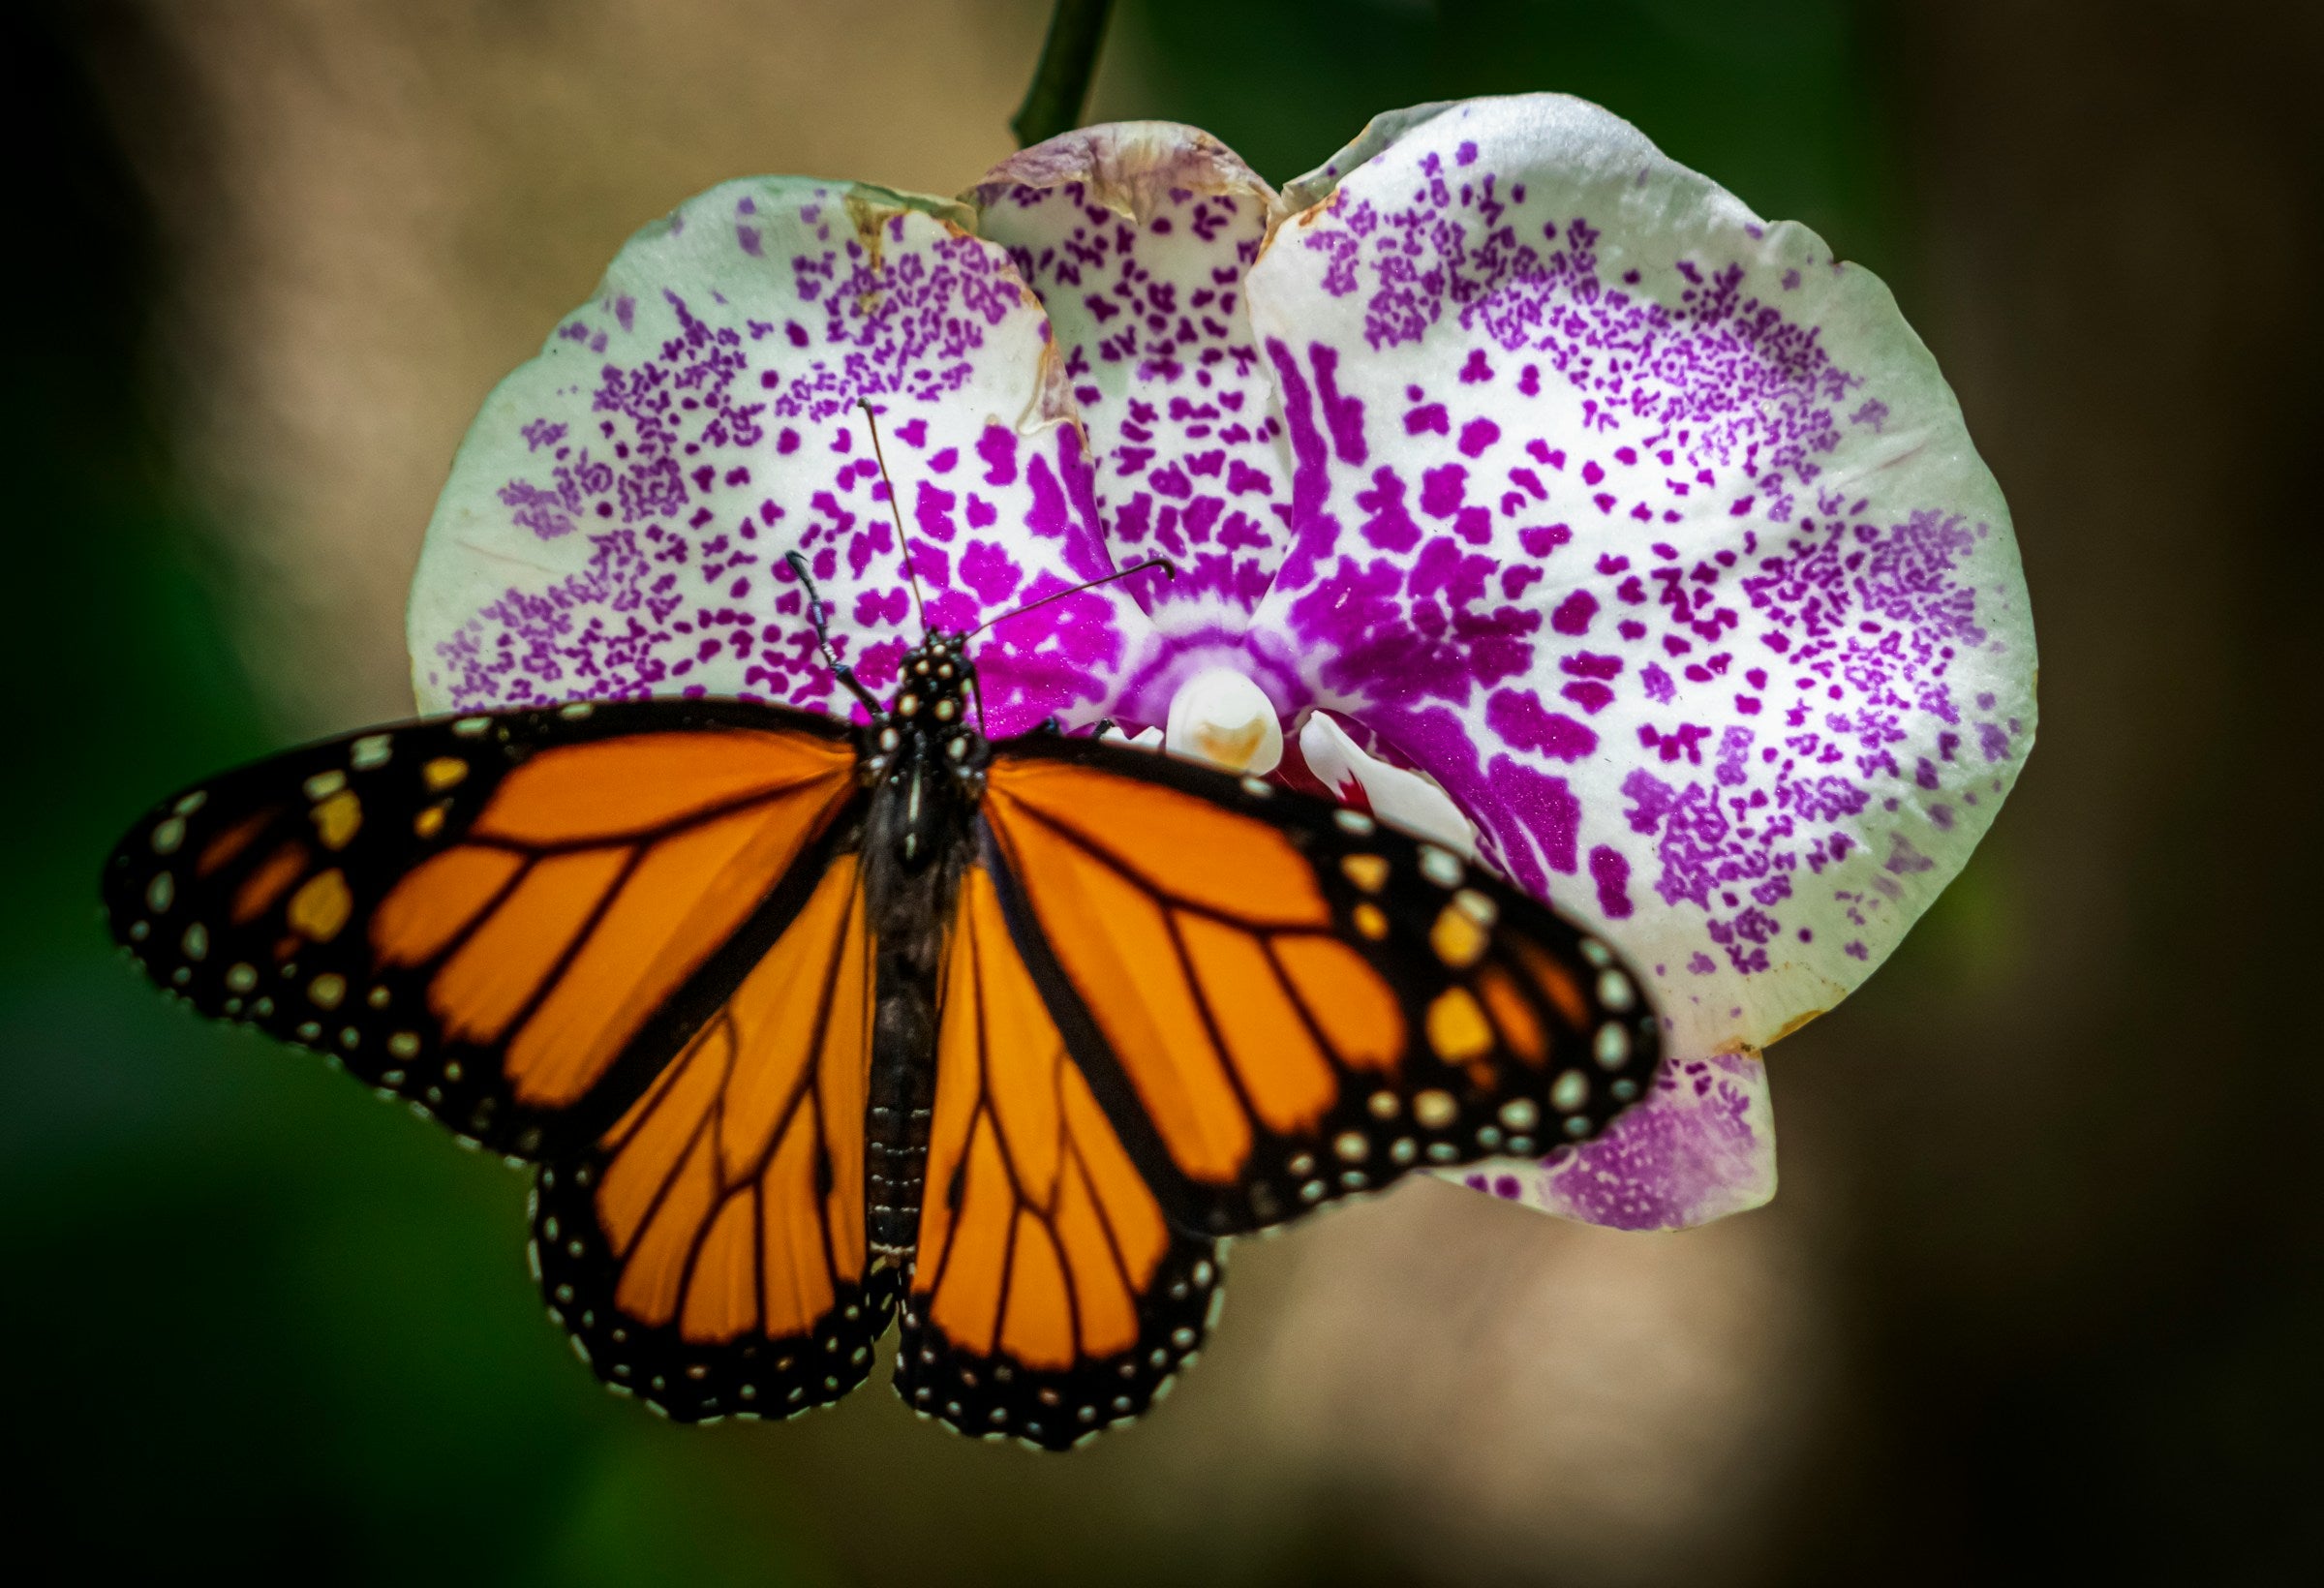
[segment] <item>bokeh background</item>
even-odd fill
[[[1279,181],[1321,160],[1378,109],[1439,97],[1558,86],[1605,103],[1769,214],[1800,217],[1886,278],[1947,371],[2016,513],[2046,660],[2040,748],[1976,862],[1867,990],[1772,1055],[1786,1186],[1770,1208],[1683,1237],[1620,1237],[1423,1184],[1237,1252],[1232,1304],[1205,1360],[1148,1423],[1062,1461],[944,1437],[876,1389],[798,1424],[675,1429],[601,1393],[544,1320],[523,1262],[524,1182],[288,1051],[200,1024],[143,989],[104,945],[93,880],[114,834],[158,791],[296,739],[406,713],[400,596],[454,443],[492,381],[528,355],[634,227],[725,175],[789,169],[953,192],[999,154],[1046,16],[1034,0],[15,0],[0,26],[15,241],[5,245],[0,807],[0,1310],[11,1556],[157,1574],[280,1570],[333,1582],[1564,1584],[2314,1581],[2324,1373],[2316,923],[2316,626],[2324,8],[2233,0],[1123,0],[1092,111],[1204,124]]]

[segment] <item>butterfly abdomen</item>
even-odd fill
[[[877,961],[879,992],[866,1125],[866,1187],[868,1241],[874,1256],[908,1258],[912,1251],[924,1186],[933,1094],[933,977],[921,981],[907,956],[883,944]]]
[[[866,1124],[867,1236],[874,1257],[907,1261],[914,1251],[923,1197],[935,1086],[936,1015],[943,929],[958,891],[964,848],[965,806],[948,787],[939,802],[913,811],[904,803],[905,790],[892,783],[877,790],[865,839],[867,901],[876,942],[876,1010]],[[905,855],[902,839],[914,838],[913,854]]]

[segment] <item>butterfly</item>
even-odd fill
[[[876,1344],[902,1319],[893,1384],[910,1408],[963,1432],[1060,1451],[1141,1415],[1197,1351],[1219,1307],[1226,1243],[1422,1171],[1589,1141],[1654,1084],[1659,1025],[1640,978],[1599,939],[1445,847],[1278,784],[1057,730],[991,742],[971,720],[977,675],[962,635],[934,632],[904,657],[894,697],[879,701],[837,659],[806,566],[797,565],[826,661],[865,707],[866,723],[741,700],[656,698],[425,719],[336,738],[229,773],[154,807],[111,853],[102,882],[112,932],[151,978],[197,1008],[323,1053],[371,1086],[535,1173],[531,1257],[551,1312],[604,1382],[678,1420],[786,1416],[836,1401],[869,1377]]]

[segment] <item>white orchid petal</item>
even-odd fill
[[[844,713],[850,706],[817,650],[785,551],[805,554],[822,590],[841,655],[877,691],[923,630],[859,398],[873,402],[931,625],[961,630],[1110,569],[1080,445],[1043,316],[1000,249],[967,234],[961,205],[802,178],[751,178],[716,187],[637,234],[616,259],[595,299],[561,322],[541,354],[502,382],[472,426],[431,524],[412,596],[408,629],[422,708],[442,711],[643,694],[731,693]],[[976,649],[991,730],[1007,734],[1055,713],[1081,721],[1102,714],[1111,681],[1151,629],[1126,591],[1115,585],[1054,602],[994,628]]]
[[[1857,986],[1966,860],[2022,766],[2034,733],[2034,637],[2007,510],[1933,361],[1880,283],[1796,225],[1768,224],[1597,107],[1546,94],[1388,116],[1328,169],[1290,188],[1311,206],[1282,221],[1247,279],[1255,331],[1277,380],[1294,455],[1294,546],[1249,634],[1297,657],[1311,696],[1435,778],[1481,827],[1483,857],[1602,932],[1655,977],[1680,1057],[1763,1046]]]

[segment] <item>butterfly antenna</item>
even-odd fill
[[[1166,558],[1157,556],[1149,558],[1136,565],[1052,594],[981,624],[963,638],[971,637],[1003,622],[1062,598],[1122,579],[1152,568],[1159,568],[1171,579],[1175,581],[1177,571],[1174,564]]]
[[[850,666],[841,661],[834,649],[827,628],[826,610],[803,554],[795,550],[785,553],[785,560],[806,592],[809,617],[823,657],[835,678],[865,706],[873,721],[884,720],[886,714],[880,703],[859,680]]]
[[[915,605],[925,634],[929,632],[924,596],[916,572],[901,514],[900,503],[886,468],[874,410],[869,399],[859,397],[858,405],[864,412],[871,433],[874,455],[887,495],[897,532],[904,567],[914,596]]]

